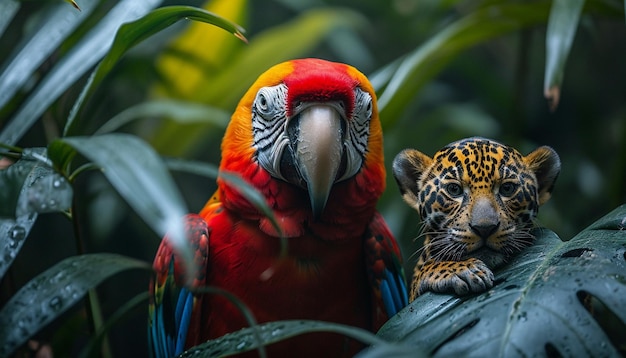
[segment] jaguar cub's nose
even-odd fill
[[[492,235],[497,230],[499,226],[499,222],[494,224],[492,223],[487,223],[483,224],[475,225],[470,224],[470,226],[471,230],[481,238],[486,239]]]
[[[471,219],[469,225],[472,231],[481,238],[486,240],[490,236],[498,229],[500,223],[498,215],[491,201],[485,198],[478,198],[474,204],[471,211]]]

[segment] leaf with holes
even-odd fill
[[[460,298],[454,296],[429,293],[422,295],[381,328],[379,335],[383,338],[421,347],[434,356],[573,356],[616,356],[626,354],[623,336],[626,331],[626,233],[626,204],[612,212],[567,242],[563,242],[550,230],[538,229],[536,244],[526,250],[505,267],[496,272],[496,285],[490,290],[482,294]]]

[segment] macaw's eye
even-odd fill
[[[517,190],[519,185],[517,183],[509,182],[505,182],[500,185],[499,190],[500,195],[501,195],[505,197],[509,197],[513,195]]]
[[[266,96],[262,93],[260,92],[257,97],[257,105],[259,106],[259,110],[266,112],[268,109],[268,102]]]
[[[457,183],[447,183],[449,184],[445,184],[444,188],[449,195],[453,197],[457,197],[462,195],[463,194],[463,190],[462,186]]]

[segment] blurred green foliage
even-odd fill
[[[318,57],[352,64],[370,77],[378,92],[384,128],[388,186],[378,207],[401,243],[409,272],[416,259],[411,254],[417,249],[418,217],[401,201],[390,173],[391,160],[402,148],[413,147],[431,155],[445,144],[462,137],[478,135],[494,138],[520,149],[525,154],[540,145],[552,145],[561,156],[563,169],[551,201],[540,212],[539,221],[566,240],[626,200],[626,94],[624,3],[616,0],[550,1],[318,0],[296,0],[214,1],[207,8],[244,27],[247,44],[225,31],[201,22],[180,21],[147,38],[107,65],[111,72],[97,79],[99,85],[89,90],[86,101],[72,111],[96,63],[103,57],[120,24],[141,17],[134,0],[79,1],[80,13],[65,1],[23,2],[8,0],[0,3],[0,49],[0,95],[0,139],[9,154],[20,148],[45,147],[62,136],[70,118],[74,119],[71,135],[91,136],[104,126],[141,138],[161,155],[218,164],[225,117],[258,74],[273,64],[295,57]],[[83,172],[72,179],[74,198],[71,222],[61,214],[40,215],[1,285],[0,305],[4,305],[17,289],[47,268],[73,254],[108,251],[151,261],[160,238],[131,208],[99,171]],[[73,355],[84,343],[87,327],[84,310],[77,306],[34,338],[52,344],[59,355]],[[126,322],[115,327],[109,334],[112,356],[145,355],[145,311],[136,308]],[[147,290],[148,274],[130,272],[114,283],[106,282],[97,288],[103,314],[108,317],[129,298]],[[212,179],[181,173],[172,173],[190,211],[198,211],[216,188]],[[201,1],[160,1],[143,2],[146,9],[159,5],[205,6]],[[559,85],[559,102],[548,102],[543,93]],[[56,34],[29,45],[26,41],[45,31]],[[8,61],[21,52],[26,60]],[[78,157],[76,165],[88,162]],[[79,246],[73,236],[81,236]]]

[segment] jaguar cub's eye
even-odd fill
[[[512,196],[517,191],[518,185],[518,184],[511,182],[505,182],[500,185],[499,190],[500,195],[507,197]]]
[[[447,183],[449,184],[445,184],[444,188],[449,195],[453,197],[457,197],[462,195],[463,194],[463,190],[462,186],[457,183]]]

